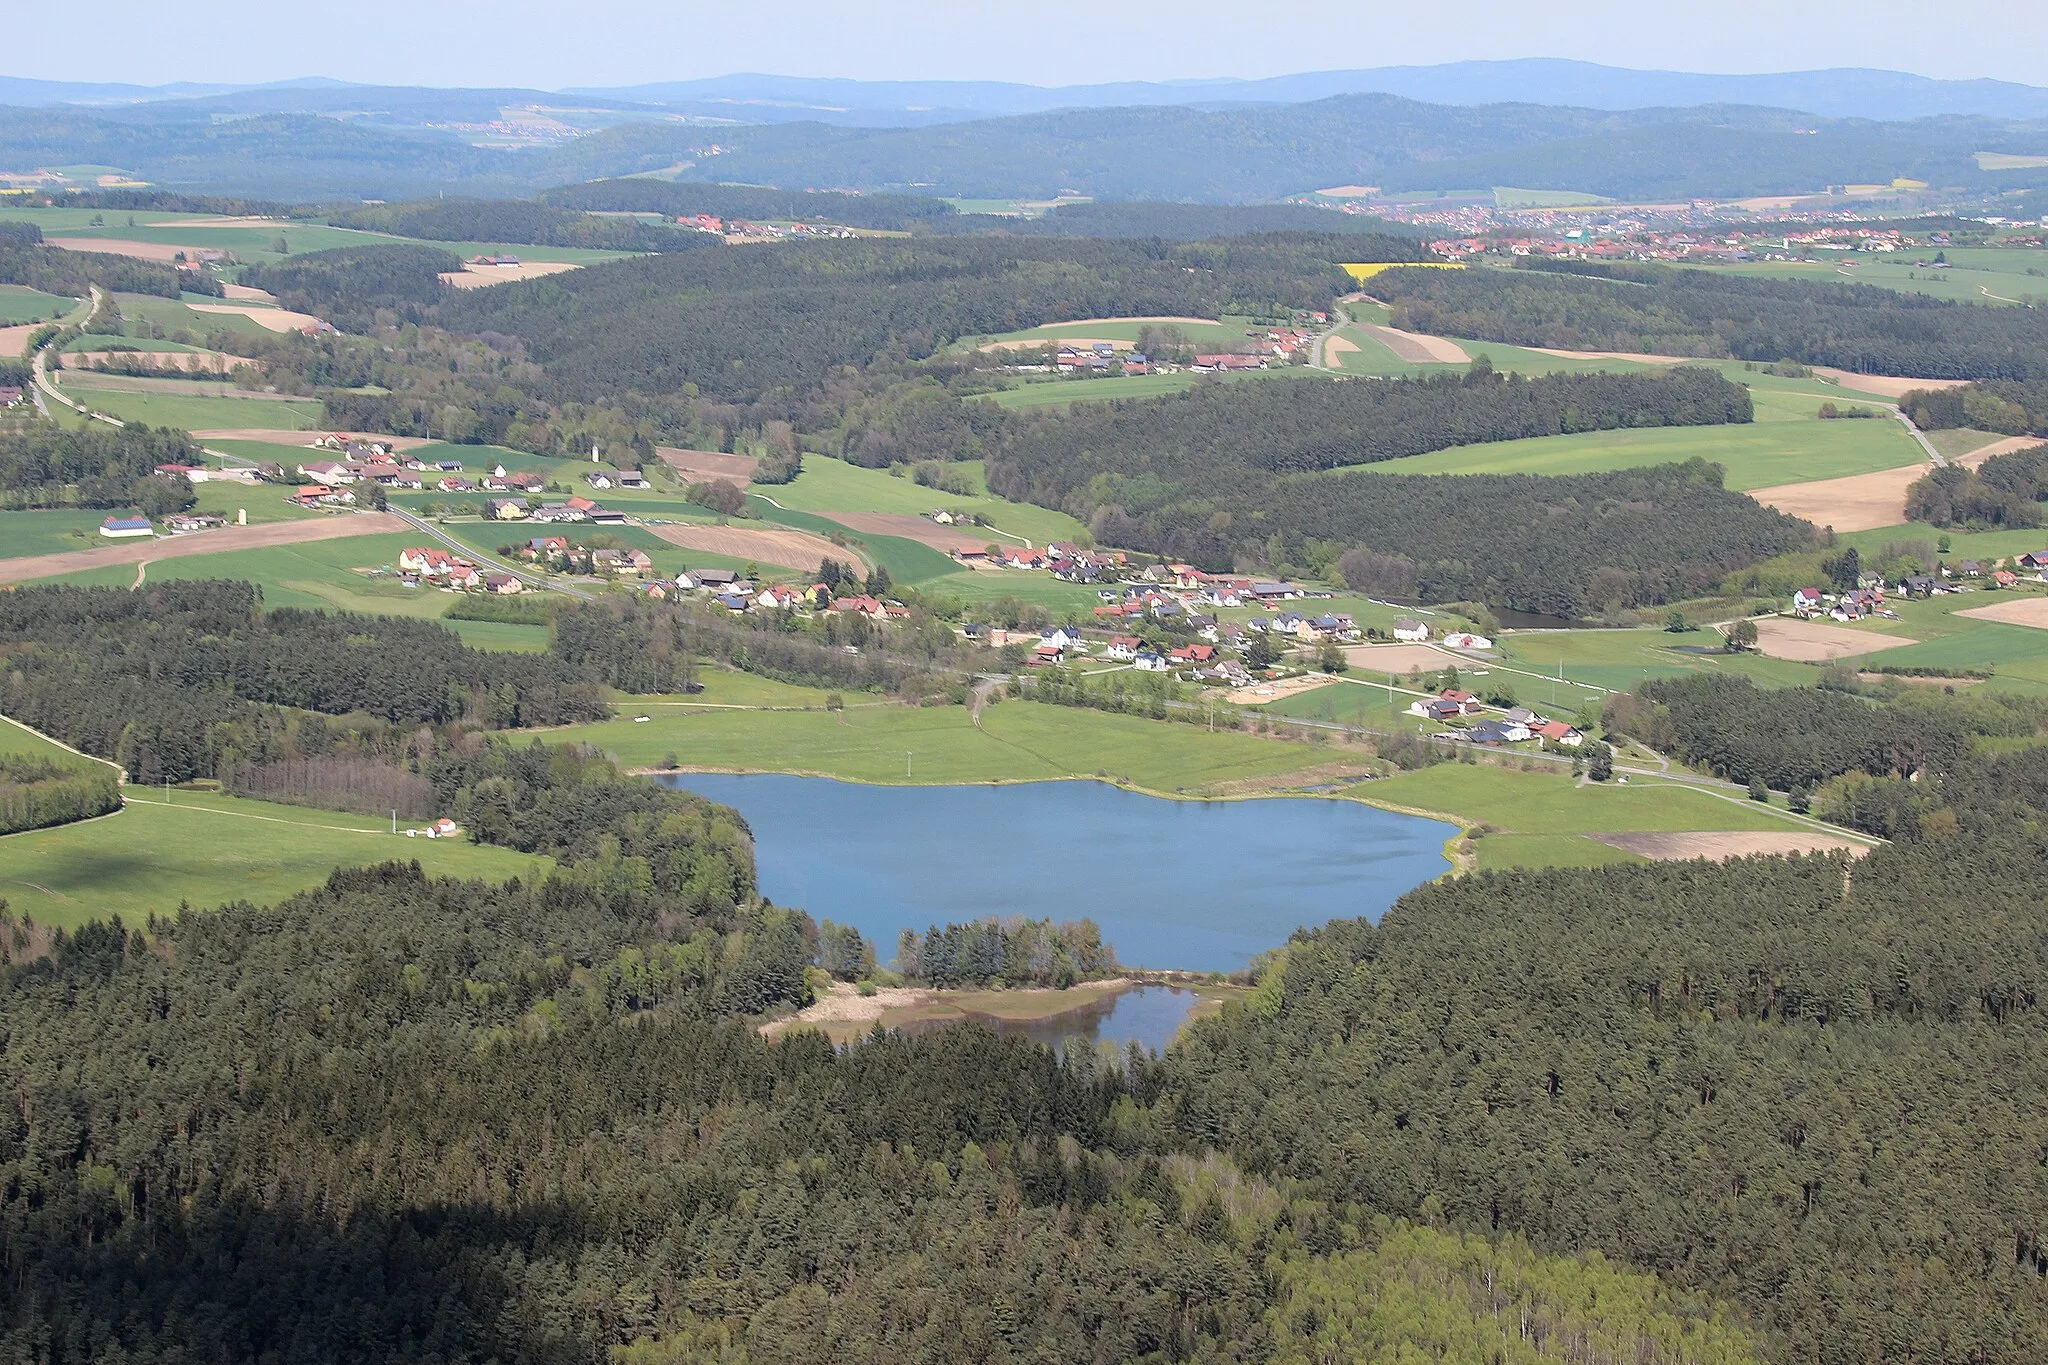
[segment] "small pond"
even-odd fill
[[[862,931],[886,965],[901,931],[995,916],[1094,920],[1123,963],[1146,968],[1227,971],[1247,966],[1255,954],[1283,943],[1294,929],[1352,916],[1376,920],[1397,897],[1448,870],[1442,849],[1457,827],[1348,800],[1295,798],[1208,802],[1154,798],[1093,781],[939,787],[875,786],[782,775],[675,774],[658,779],[739,809],[754,833],[762,894]]]

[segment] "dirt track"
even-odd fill
[[[855,562],[867,568],[867,561],[855,548],[838,545],[812,533],[785,528],[759,528],[734,526],[674,525],[647,526],[650,532],[679,547],[738,560],[814,572],[822,559],[831,558],[842,563]]]
[[[1318,674],[1306,674],[1269,683],[1258,683],[1230,691],[1226,698],[1231,704],[1249,706],[1263,705],[1288,697],[1336,683],[1338,679],[1332,675]]]
[[[1988,606],[1958,611],[1956,615],[1970,618],[2037,628],[2048,629],[2048,597],[2029,596],[2014,598]]]
[[[858,532],[909,539],[949,554],[958,549],[981,549],[992,543],[1001,543],[1002,539],[987,532],[939,525],[923,517],[909,514],[831,512],[821,514]]]
[[[662,461],[679,474],[692,481],[724,479],[745,485],[751,482],[759,467],[759,459],[752,456],[666,447],[656,447],[656,453]]]
[[[0,582],[18,582],[116,565],[139,564],[163,559],[406,531],[410,524],[388,513],[346,513],[305,520],[269,523],[250,527],[226,527],[219,530],[151,540],[111,541],[97,548],[0,560]]]
[[[1876,472],[1754,490],[1749,495],[1761,504],[1839,532],[1852,532],[1899,525],[1905,521],[1905,505],[1908,488],[1929,472],[1930,465],[1918,464]]]
[[[1457,342],[1448,339],[1409,332],[1384,325],[1357,323],[1358,329],[1387,346],[1399,359],[1411,363],[1441,363],[1464,364],[1470,362],[1471,357]]]
[[[1777,618],[1757,621],[1760,651],[1771,657],[1801,662],[1823,663],[1842,658],[1910,645],[1918,642],[1906,637],[1855,630],[1837,625]]]
[[[1726,859],[1759,854],[1778,855],[1822,851],[1843,851],[1860,858],[1869,852],[1868,846],[1823,832],[1720,832],[1596,834],[1589,836],[1605,844],[1654,860]]]

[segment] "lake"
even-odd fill
[[[1397,897],[1449,869],[1442,848],[1457,826],[1338,799],[1286,798],[1208,802],[1155,798],[1094,781],[962,786],[874,786],[783,775],[673,774],[657,779],[739,809],[754,833],[762,894],[861,930],[886,966],[900,931],[994,916],[1094,920],[1126,966],[1224,972],[1245,967],[1255,954],[1283,943],[1295,928],[1353,916],[1376,920]]]

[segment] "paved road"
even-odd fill
[[[386,509],[419,530],[467,558],[480,557],[480,552],[474,547],[463,543],[434,524],[395,504],[389,504]],[[597,594],[574,586],[554,576],[544,575],[500,562],[499,571],[510,573],[525,583],[544,590],[556,591],[586,601],[595,600]]]

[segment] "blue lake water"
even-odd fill
[[[1448,870],[1442,847],[1456,826],[1345,800],[1288,798],[1219,802],[1164,800],[1089,781],[941,787],[873,786],[782,775],[675,774],[658,779],[739,809],[754,833],[762,894],[861,930],[886,966],[900,931],[994,916],[1094,920],[1126,966],[1228,972],[1284,941],[1295,928],[1353,916],[1376,920],[1397,897]]]

